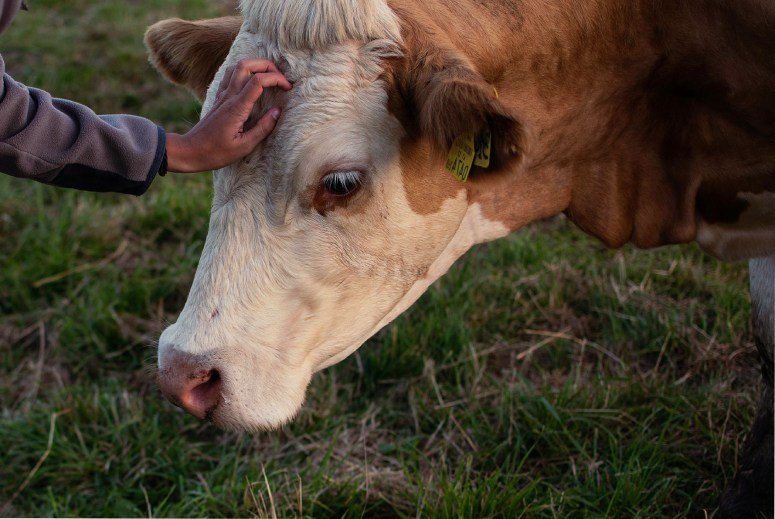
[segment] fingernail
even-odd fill
[[[271,116],[274,120],[278,120],[280,116],[281,110],[278,108],[272,108],[269,112]]]

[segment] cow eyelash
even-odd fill
[[[322,183],[326,191],[332,195],[342,197],[347,196],[355,192],[361,185],[362,181],[361,176],[361,172],[356,170],[350,170],[348,171],[335,171],[326,175],[323,179]]]

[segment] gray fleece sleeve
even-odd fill
[[[18,83],[5,73],[5,65],[0,55],[0,74],[2,81],[0,88],[0,172],[57,186],[94,191],[109,191],[139,195],[145,192],[157,173],[166,173],[166,140],[164,130],[147,119],[126,115],[113,115],[99,116],[85,106],[69,101],[53,98],[47,93]]]

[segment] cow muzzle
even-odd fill
[[[170,402],[196,417],[200,419],[210,419],[218,406],[222,401],[223,380],[220,372],[210,358],[191,354],[172,349],[162,356],[159,368],[158,382],[162,393]]]

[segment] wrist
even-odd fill
[[[170,133],[167,136],[166,152],[167,150],[167,168],[169,172],[186,173],[198,171],[193,149],[185,135]]]

